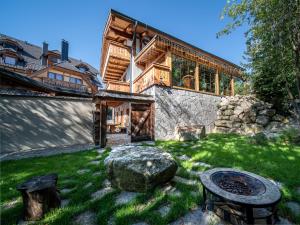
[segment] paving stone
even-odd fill
[[[94,184],[91,182],[88,183],[82,188],[86,189],[92,186]]]
[[[102,173],[99,171],[100,172],[96,172],[91,175],[95,176],[100,176]]]
[[[111,187],[112,186],[110,181],[107,179],[106,178],[103,182],[103,186],[106,187]]]
[[[292,212],[295,216],[296,216],[300,215],[300,204],[296,202],[290,201],[291,202],[287,202],[286,205]]]
[[[21,219],[17,221],[17,225],[30,225],[35,223],[35,221],[25,221],[22,219]]]
[[[87,173],[91,171],[90,169],[80,169],[82,170],[78,170],[77,173],[81,175]]]
[[[99,165],[100,163],[100,161],[98,160],[94,160],[88,163],[94,165]]]
[[[213,225],[219,225],[223,224],[219,218],[215,214],[211,212],[203,213],[201,208],[199,207],[197,208],[192,210],[182,217],[171,223],[170,225]]]
[[[147,223],[143,222],[140,222],[132,224],[133,225],[149,225]]]
[[[15,198],[3,204],[1,208],[3,210],[5,210],[13,208],[19,203],[21,202],[21,198]]]
[[[63,194],[67,194],[73,191],[75,188],[65,188],[59,191]]]
[[[101,189],[91,194],[92,201],[93,200],[98,200],[104,197],[105,195],[114,191],[114,189],[110,187],[106,187],[106,188]]]
[[[89,224],[87,225],[95,224],[96,220],[96,215],[95,213],[90,211],[86,211],[86,212],[79,214],[76,218],[75,216],[74,223],[75,224],[81,225],[85,225]]]
[[[195,145],[194,145],[190,148],[193,149],[197,149],[201,147],[201,145],[199,144]]]
[[[300,188],[299,186],[296,190],[296,192],[299,196],[300,194]]]
[[[210,168],[211,166],[212,165],[202,162],[192,162],[193,167],[199,167],[200,166]]]
[[[171,209],[171,206],[169,205],[165,205],[161,207],[158,209],[158,211],[162,217],[163,217],[167,216]]]
[[[67,207],[65,206],[69,205],[70,200],[68,199],[63,199],[61,202],[61,207]]]
[[[279,225],[293,225],[293,223],[292,223],[286,219],[285,218],[279,217],[279,221],[274,224]]]
[[[172,180],[172,181],[182,183],[188,185],[197,185],[198,182],[195,180],[191,180],[177,176],[175,176]]]
[[[178,197],[179,197],[183,194],[181,192],[174,187],[169,183],[166,184],[166,185],[162,187],[162,192],[171,196]]]
[[[178,157],[180,160],[187,161],[191,159],[189,156],[186,155],[182,155]]]
[[[144,144],[152,146],[155,146],[155,142],[153,141],[145,141],[141,143]]]
[[[184,147],[188,147],[190,145],[186,143],[182,143],[181,146]]]
[[[107,225],[115,225],[116,223],[115,222],[115,218],[114,217],[110,217],[109,221],[108,219]]]
[[[193,197],[197,197],[201,194],[200,193],[195,191],[191,191],[190,193]]]
[[[116,201],[116,205],[121,205],[126,204],[130,202],[136,198],[139,194],[140,193],[135,192],[131,192],[123,191],[117,196]]]
[[[105,151],[105,149],[98,149],[97,152],[99,154],[103,154]]]

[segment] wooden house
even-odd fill
[[[49,87],[52,92],[44,92],[53,95],[62,95],[86,97],[96,93],[101,85],[97,79],[98,71],[89,64],[77,59],[69,57],[69,43],[62,39],[61,51],[53,50],[48,50],[48,44],[44,42],[42,47],[31,44],[6,35],[0,34],[0,69],[12,72],[18,75],[19,74],[40,82]],[[10,89],[16,91],[23,88],[20,84],[21,79],[18,83],[8,82],[2,82],[1,87],[1,91],[8,92],[5,90]],[[4,75],[9,73],[2,73],[2,81],[10,78]]]
[[[119,127],[127,127],[127,135],[137,136],[144,132],[152,139],[173,139],[178,138],[178,132],[186,128],[191,130],[196,127],[203,126],[209,132],[216,117],[216,107],[222,95],[234,95],[234,85],[235,79],[241,78],[242,68],[224,59],[183,41],[151,26],[114,10],[111,10],[103,32],[100,70],[106,89],[101,91],[95,99],[99,112],[109,111],[110,122]],[[133,97],[149,98],[148,107],[143,107],[139,110],[134,100],[130,99]],[[152,122],[143,130],[144,125],[150,117]],[[128,126],[124,123],[126,118],[130,121]],[[110,127],[106,123],[104,127]],[[108,128],[106,131],[111,132]]]

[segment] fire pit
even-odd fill
[[[208,209],[214,211],[226,220],[233,223],[238,224],[244,223],[253,224],[256,219],[266,219],[268,224],[273,224],[277,219],[277,211],[276,204],[280,201],[281,197],[280,191],[278,189],[273,183],[266,179],[253,173],[227,168],[214,168],[216,169],[209,170],[200,175],[200,178],[203,185],[204,210]]]

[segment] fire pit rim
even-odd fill
[[[265,178],[253,173],[230,168],[215,168],[206,171],[201,174],[200,177],[201,182],[206,189],[214,194],[234,203],[237,203],[243,205],[251,205],[257,207],[265,207],[273,204],[279,202],[281,198],[281,194],[278,188],[270,181]],[[212,181],[211,176],[217,172],[236,172],[244,174],[259,180],[265,185],[266,192],[260,194],[251,196],[252,195],[241,195],[232,193],[227,191],[223,189],[217,185]]]

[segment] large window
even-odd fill
[[[231,76],[228,75],[224,73],[220,73],[220,78],[219,76],[220,82],[220,95],[231,95]]]
[[[195,81],[194,76],[195,78],[195,73],[196,63],[187,59],[181,57],[176,55],[172,55],[172,81],[174,86],[182,87],[190,89],[195,89]]]
[[[5,64],[14,65],[16,65],[16,58],[7,56],[5,56],[4,60]]]
[[[210,68],[204,65],[199,65],[199,83],[200,81],[199,87],[200,91],[211,92],[211,93],[215,93],[215,79],[216,71],[214,68]]]

